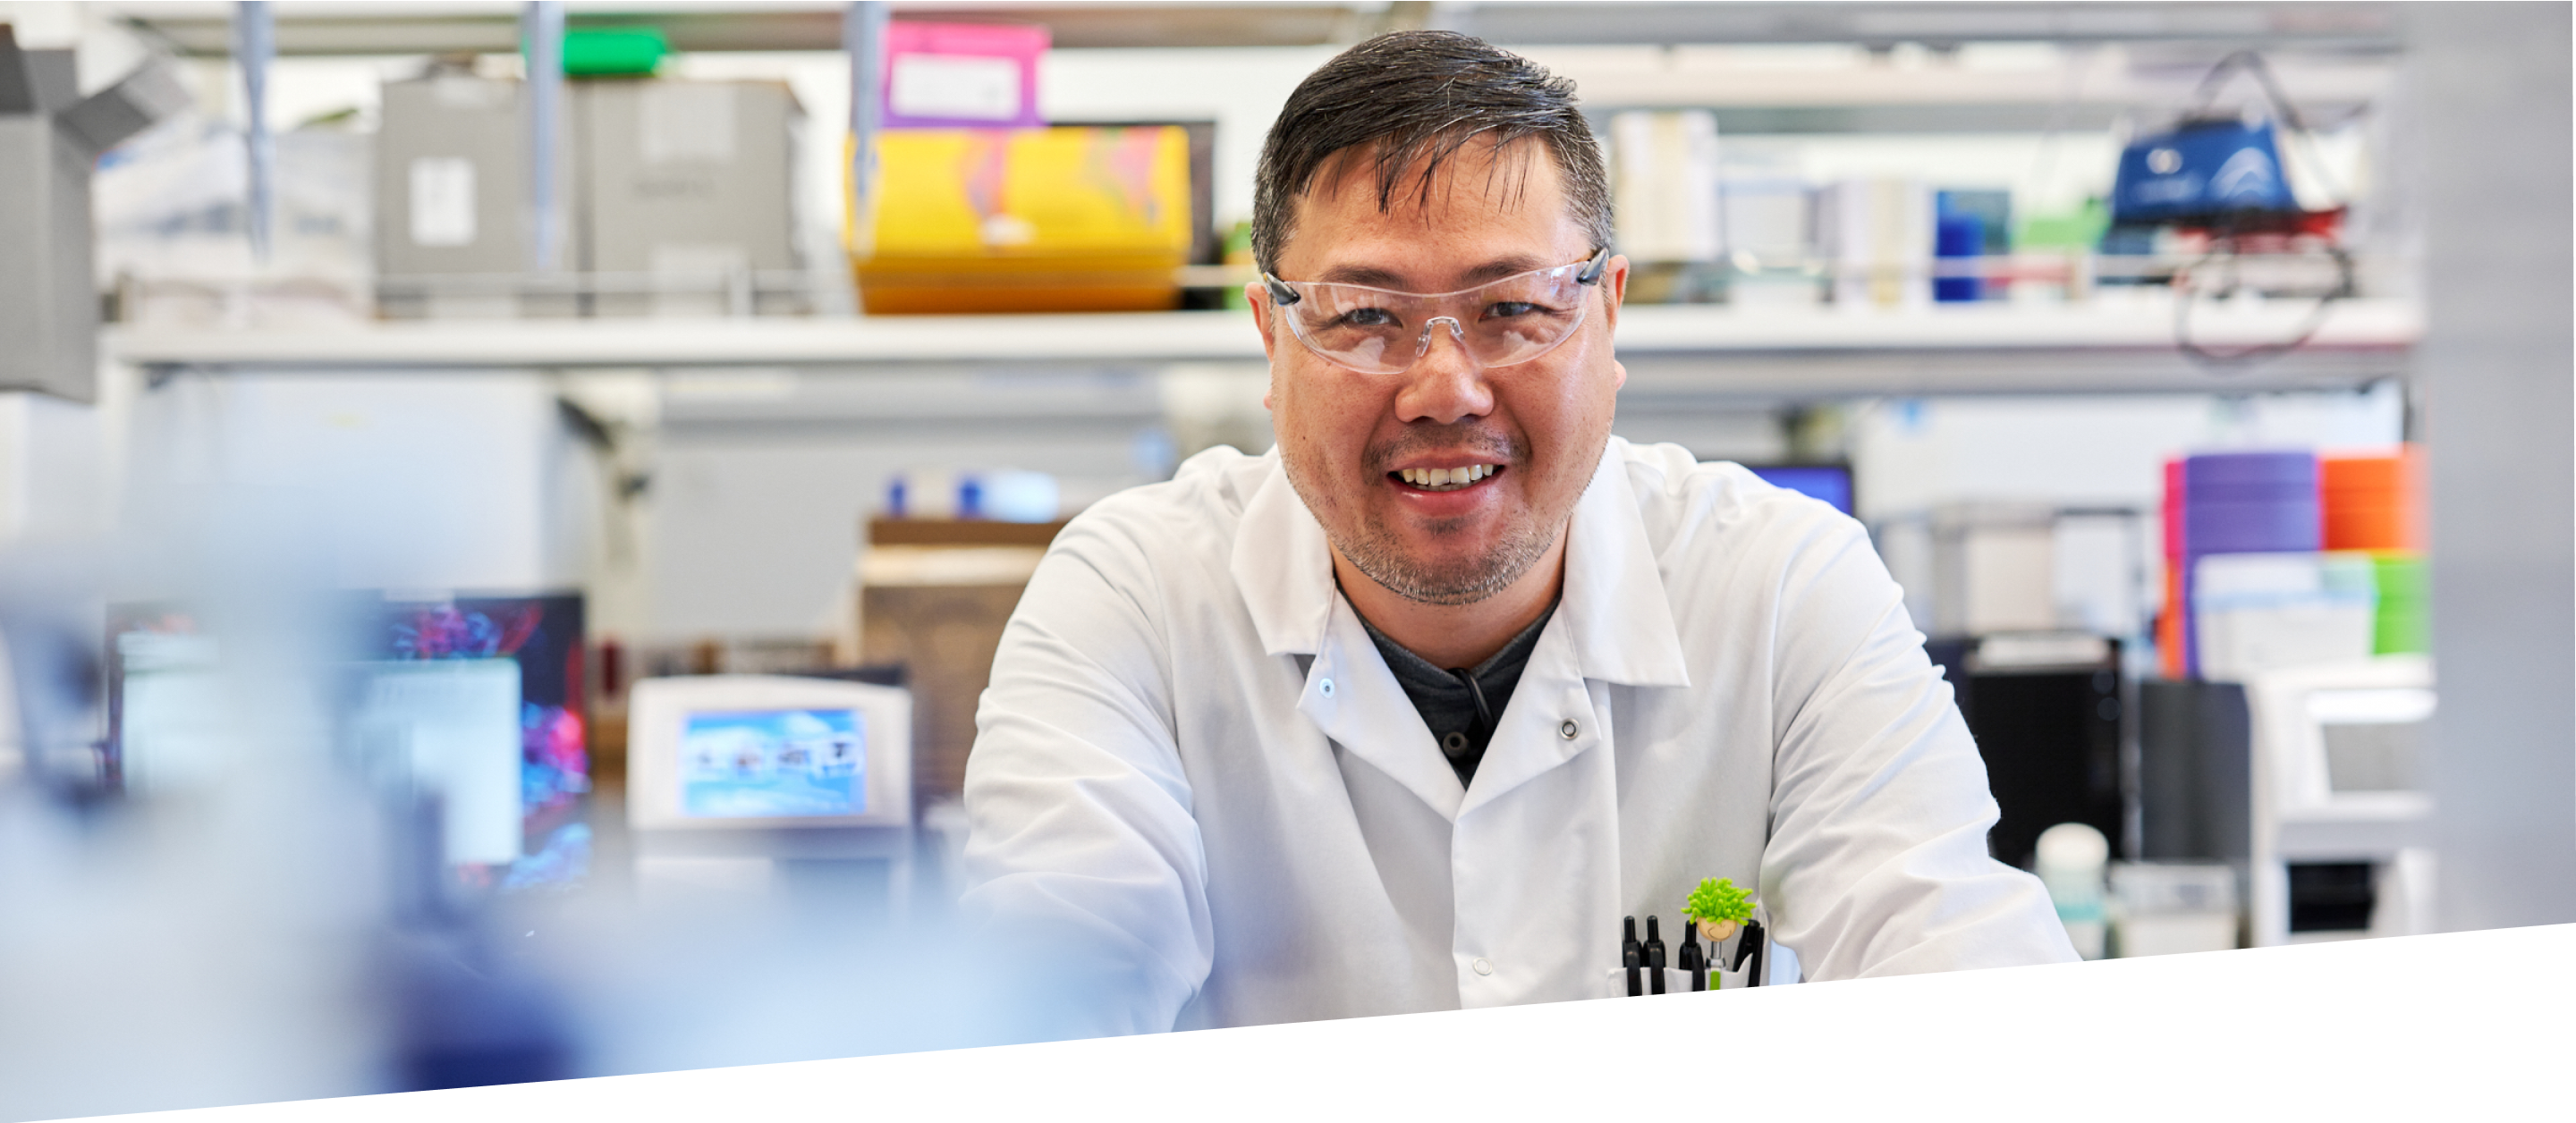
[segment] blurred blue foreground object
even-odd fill
[[[16,771],[56,795],[86,803],[114,789],[114,778],[99,735],[103,663],[97,617],[102,604],[95,585],[95,558],[85,551],[70,549],[35,550],[22,548],[0,558],[0,641],[6,641],[7,681],[1,685],[12,699],[17,728],[0,730],[0,748],[14,751],[0,761],[0,783]]]
[[[1196,1097],[1284,1097],[1399,1093],[1430,1103],[1446,1095],[1831,1095],[1858,1091],[1888,1100],[1979,1092],[2076,1097],[2139,1095],[2298,1095],[2299,1091],[2453,1096],[2476,1091],[2576,1099],[2576,1014],[2491,1012],[2486,1015],[2098,1015],[1818,1015],[1633,1015],[1629,1012],[1493,1012],[1489,1015],[1416,1015],[1339,1028],[1175,1034],[1165,1038],[891,1056],[823,1074],[623,1079],[579,1084],[587,1090],[820,1092],[824,1095],[1003,1095],[1036,1099],[1074,1095],[1192,1095]]]

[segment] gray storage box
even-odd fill
[[[795,311],[782,305],[800,294],[761,292],[756,275],[796,270],[793,157],[803,112],[785,83],[757,81],[698,82],[597,80],[573,84],[571,97],[579,155],[574,179],[581,204],[575,258],[598,285],[597,315],[710,315]]]
[[[376,157],[377,218],[375,223],[380,313],[388,318],[511,316],[539,310],[523,306],[517,293],[528,266],[528,143],[518,81],[444,73],[384,85]]]
[[[387,318],[590,315],[721,314],[791,311],[801,292],[762,293],[757,276],[796,269],[793,152],[802,112],[784,83],[593,80],[567,84],[565,170],[569,276],[549,281],[528,275],[527,142],[520,83],[459,73],[385,84],[377,156],[379,308]]]

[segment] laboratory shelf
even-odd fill
[[[2251,391],[2351,387],[2405,375],[2423,318],[2411,301],[2355,300],[2336,305],[2306,347],[2263,362],[2223,368],[2196,363],[2176,349],[2173,307],[2153,299],[2053,307],[1994,305],[1902,311],[1631,305],[1619,318],[1618,348],[1636,394],[1671,392],[1782,399],[1878,394]],[[110,357],[148,370],[365,372],[370,370],[695,369],[919,370],[938,367],[1088,369],[1263,360],[1258,335],[1244,312],[791,319],[412,322],[294,330],[110,330],[105,339]],[[2197,314],[2194,334],[2211,348],[2231,349],[2292,337],[2309,306],[2287,303]]]
[[[2173,349],[2175,338],[2174,308],[2169,300],[2148,298],[2036,307],[1989,303],[1890,311],[1825,307],[1743,308],[1701,305],[1631,305],[1621,312],[1619,346],[1625,352],[1910,350],[2024,350]],[[2421,314],[2410,301],[2345,301],[2332,310],[2310,345],[2329,348],[2405,349],[2421,334]],[[2197,315],[2197,336],[2213,346],[2240,346],[2287,338],[2310,312],[2311,301],[2284,301]]]
[[[1261,358],[1260,340],[1245,312],[1156,313],[777,319],[629,319],[397,322],[295,330],[109,331],[107,350],[120,361],[146,366],[249,369],[634,368],[825,366],[957,363],[1136,363]]]
[[[2225,393],[2349,389],[2406,376],[2423,321],[2414,304],[2395,301],[2353,301],[2334,308],[2304,347],[2259,362],[2229,365],[2198,363],[2175,346],[2175,314],[2169,301],[2141,301],[2060,307],[1937,307],[1910,312],[1844,311],[1823,308],[1715,310],[1674,306],[1630,308],[1621,317],[1618,348],[1631,377],[1623,397],[1634,407],[1650,397],[1742,399],[1748,404],[1884,395],[2119,393]],[[2195,317],[2193,333],[2205,347],[2223,352],[2295,337],[2307,310],[2293,305]]]
[[[1658,2],[1448,0],[1436,5],[1391,5],[1382,0],[1290,0],[1256,5],[1198,2],[1000,2],[992,4],[908,3],[897,6],[900,15],[918,19],[965,8],[975,21],[1044,24],[1058,48],[1346,45],[1372,33],[1431,21],[1506,45],[1571,44],[2006,42],[2217,42],[2246,46],[2320,45],[2348,49],[2380,48],[2399,37],[2399,17],[2384,4],[2306,0],[2212,4],[2153,4],[2116,0],[2039,0],[2013,3],[1779,2],[1680,5]],[[512,53],[518,46],[515,5],[432,1],[391,5],[296,4],[278,15],[276,47],[284,55],[397,55],[460,51]],[[664,0],[652,4],[576,5],[574,27],[656,25],[678,51],[839,50],[841,4],[809,0],[756,0],[746,3]],[[227,15],[200,3],[130,2],[115,5],[124,19],[183,54],[221,58],[233,47]]]

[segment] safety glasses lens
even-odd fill
[[[1312,282],[1292,284],[1300,299],[1281,308],[1295,335],[1305,346],[1332,362],[1367,373],[1397,373],[1410,367],[1434,342],[1434,335],[1451,334],[1481,366],[1498,367],[1527,362],[1560,344],[1579,327],[1585,315],[1587,285],[1577,278],[1585,266],[1573,265],[1513,276],[1471,290],[1429,296],[1354,285]]]

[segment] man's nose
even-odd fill
[[[1485,370],[1466,349],[1461,328],[1450,317],[1437,317],[1425,325],[1427,348],[1402,376],[1407,381],[1396,402],[1400,421],[1424,420],[1437,424],[1450,424],[1466,417],[1488,415],[1494,400]]]

